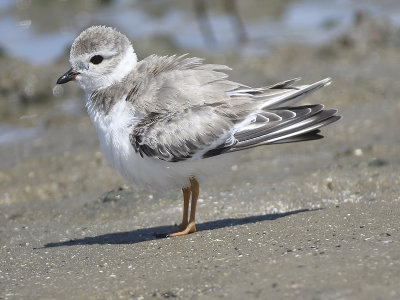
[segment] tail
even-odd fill
[[[312,140],[324,137],[319,134],[320,128],[339,120],[341,117],[336,115],[337,111],[332,109],[324,110],[321,104],[315,105],[311,105],[286,108],[280,108],[266,111],[259,113],[254,121],[234,134],[234,136],[237,142],[229,151],[237,151],[258,146],[270,144],[276,144]]]
[[[272,109],[282,107],[288,107],[293,105],[301,100],[306,96],[325,86],[329,85],[331,82],[331,78],[326,78],[324,79],[309,85],[294,86],[293,84],[300,80],[300,78],[290,79],[270,86],[258,88],[240,88],[229,93],[231,97],[245,96],[251,98],[255,101],[262,103],[262,108],[267,109]]]
[[[260,102],[257,110],[247,116],[241,123],[237,124],[233,136],[217,147],[205,153],[202,157],[209,157],[225,153],[233,152],[264,145],[286,143],[313,140],[319,139],[323,137],[320,133],[320,128],[337,121],[341,118],[335,109],[325,109],[322,104],[309,105],[293,107],[288,106],[300,101],[305,96],[331,83],[330,77],[312,84],[294,87],[293,84],[299,79],[294,79],[286,81],[267,87],[257,89],[249,88],[242,88],[232,92],[231,97],[244,97],[251,98],[255,101]]]

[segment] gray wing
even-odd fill
[[[251,109],[245,106],[271,109],[291,106],[307,95],[331,83],[330,77],[309,85],[293,86],[300,78],[288,80],[267,87],[254,88],[228,80],[228,76],[224,71],[230,70],[228,66],[211,64],[202,64],[203,60],[198,58],[186,58],[182,56],[167,56],[161,57],[152,55],[138,63],[137,67],[126,80],[122,89],[128,88],[126,100],[134,104],[137,110],[147,113],[158,111],[176,111],[183,107],[190,107],[194,105],[202,105],[220,102],[228,102],[235,106],[244,105],[244,110]]]
[[[298,79],[287,80],[268,87],[253,88],[227,80],[227,75],[219,70],[229,70],[227,66],[202,64],[202,60],[194,58],[150,56],[138,64],[137,70],[132,75],[131,87],[126,100],[145,116],[132,129],[130,141],[136,151],[143,156],[155,157],[162,160],[174,162],[189,159],[199,159],[267,144],[272,144],[316,139],[320,137],[318,128],[339,120],[335,110],[324,110],[322,105],[315,105],[296,107],[289,107],[310,93],[330,83],[330,78],[308,85],[292,86]]]
[[[251,121],[247,122],[239,116],[231,113],[232,109],[222,104],[220,105],[195,107],[178,112],[168,114],[152,113],[143,118],[133,129],[130,135],[130,141],[136,151],[142,156],[154,157],[163,160],[173,162],[189,159],[198,159],[211,157],[225,153],[238,151],[263,145],[312,140],[322,138],[319,134],[319,128],[341,119],[336,114],[337,110],[324,110],[321,104],[261,111],[248,117]]]
[[[203,157],[205,153],[216,148],[222,144],[229,146],[236,142],[232,137],[232,129],[234,125],[239,119],[239,117],[230,113],[226,105],[222,103],[216,104],[191,107],[178,112],[162,113],[150,113],[143,117],[132,129],[130,136],[130,141],[136,152],[142,156],[154,157],[165,161],[174,162],[190,159],[198,159]]]
[[[222,65],[202,64],[203,59],[195,58],[184,58],[184,56],[169,56],[161,57],[153,55],[139,62],[137,67],[126,81],[130,91],[127,92],[126,101],[133,103],[136,109],[146,113],[164,111],[175,111],[184,107],[187,108],[192,106],[209,104],[224,101],[228,102],[231,98],[227,92],[246,87],[237,83],[227,80],[228,75],[223,72],[231,69]]]

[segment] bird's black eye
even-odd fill
[[[90,60],[91,63],[96,64],[96,65],[101,63],[103,61],[103,57],[100,55],[97,55],[93,56]]]

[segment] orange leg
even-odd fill
[[[185,229],[187,227],[188,223],[188,218],[189,202],[191,194],[191,189],[189,188],[184,188],[183,190],[182,188],[184,201],[183,210],[183,215],[181,224],[179,226],[179,231],[181,231]]]
[[[190,181],[191,184],[190,191],[189,188],[183,190],[184,194],[184,205],[183,220],[179,230],[181,230],[180,231],[170,234],[171,237],[180,236],[195,232],[196,232],[195,219],[196,210],[197,202],[199,194],[199,184],[195,178],[191,178]],[[185,227],[184,221],[187,220],[188,205],[190,193],[191,191],[192,196],[191,205],[191,209],[190,213],[189,222],[187,222]],[[187,200],[187,204],[185,204],[186,198]],[[188,190],[188,191],[185,192],[185,190]]]

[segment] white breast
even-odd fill
[[[134,111],[131,105],[127,102],[122,100],[117,102],[107,116],[103,113],[99,112],[89,105],[87,107],[88,112],[91,119],[96,128],[100,143],[100,147],[103,154],[108,162],[123,175],[125,176],[123,171],[127,161],[135,151],[129,141],[129,136],[131,128],[137,123],[141,116]]]

